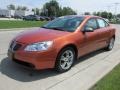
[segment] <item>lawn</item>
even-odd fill
[[[109,73],[104,77],[96,84],[89,90],[120,90],[120,64],[118,65]]]
[[[19,21],[15,20],[17,21],[4,20],[0,20],[0,29],[4,29],[13,28],[21,28],[34,27],[39,27],[45,24],[47,22],[45,21]]]

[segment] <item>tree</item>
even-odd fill
[[[96,16],[97,14],[97,16],[101,16],[101,12],[97,12]]]
[[[97,16],[97,12],[93,12],[93,15]]]
[[[72,9],[69,7],[65,7],[61,8],[59,4],[56,0],[51,0],[51,1],[44,4],[42,10],[41,15],[48,16],[57,16],[68,15],[72,15],[77,13]]]
[[[90,12],[85,12],[84,15],[90,15]]]
[[[21,6],[19,6],[15,9],[17,10],[21,10]]]
[[[40,15],[40,10],[41,9],[37,8],[34,10],[36,11],[36,15]]]
[[[117,14],[117,17],[120,18],[120,14]]]
[[[108,18],[108,14],[105,10],[104,12],[101,12],[101,17],[106,18]]]
[[[11,10],[15,10],[15,5],[11,4],[7,6],[7,9]]]
[[[32,13],[33,11],[35,16],[36,12],[35,9],[32,9]]]
[[[58,16],[59,14],[59,8],[60,10],[59,3],[55,0],[51,0],[51,1],[44,4],[42,10],[42,14],[48,16]]]
[[[34,15],[40,15],[40,9],[38,8],[34,8],[33,7],[32,12],[34,12]]]
[[[15,9],[18,10],[27,11],[29,9],[25,6],[19,6]]]
[[[69,7],[63,7],[62,13],[63,17],[65,15],[76,15],[76,12],[74,11]]]
[[[21,10],[26,11],[29,9],[25,6],[24,5],[21,9]]]
[[[113,18],[113,15],[110,11],[108,14],[108,17],[107,17],[109,20]]]
[[[106,11],[102,12],[93,12],[93,15],[97,16],[101,16],[101,17],[109,19],[109,20],[113,18],[113,14],[111,12],[107,12]]]

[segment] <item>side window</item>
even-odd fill
[[[94,29],[94,30],[98,28],[97,24],[96,19],[92,19],[88,20],[88,21],[85,26],[86,27],[90,27]]]
[[[102,19],[97,19],[97,20],[99,27],[99,28],[103,28],[109,26],[107,22]]]

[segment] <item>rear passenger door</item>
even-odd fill
[[[97,21],[99,27],[98,32],[99,30],[99,42],[100,48],[105,47],[106,46],[109,39],[110,34],[109,25],[104,19],[98,18]]]

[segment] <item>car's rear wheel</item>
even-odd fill
[[[75,50],[73,48],[69,47],[62,49],[57,58],[55,68],[58,72],[64,72],[69,70],[69,68],[70,70],[75,60],[75,55],[76,57],[75,52]]]
[[[111,50],[112,50],[114,46],[115,38],[113,37],[109,40],[108,47],[107,45],[106,50],[110,51]]]

